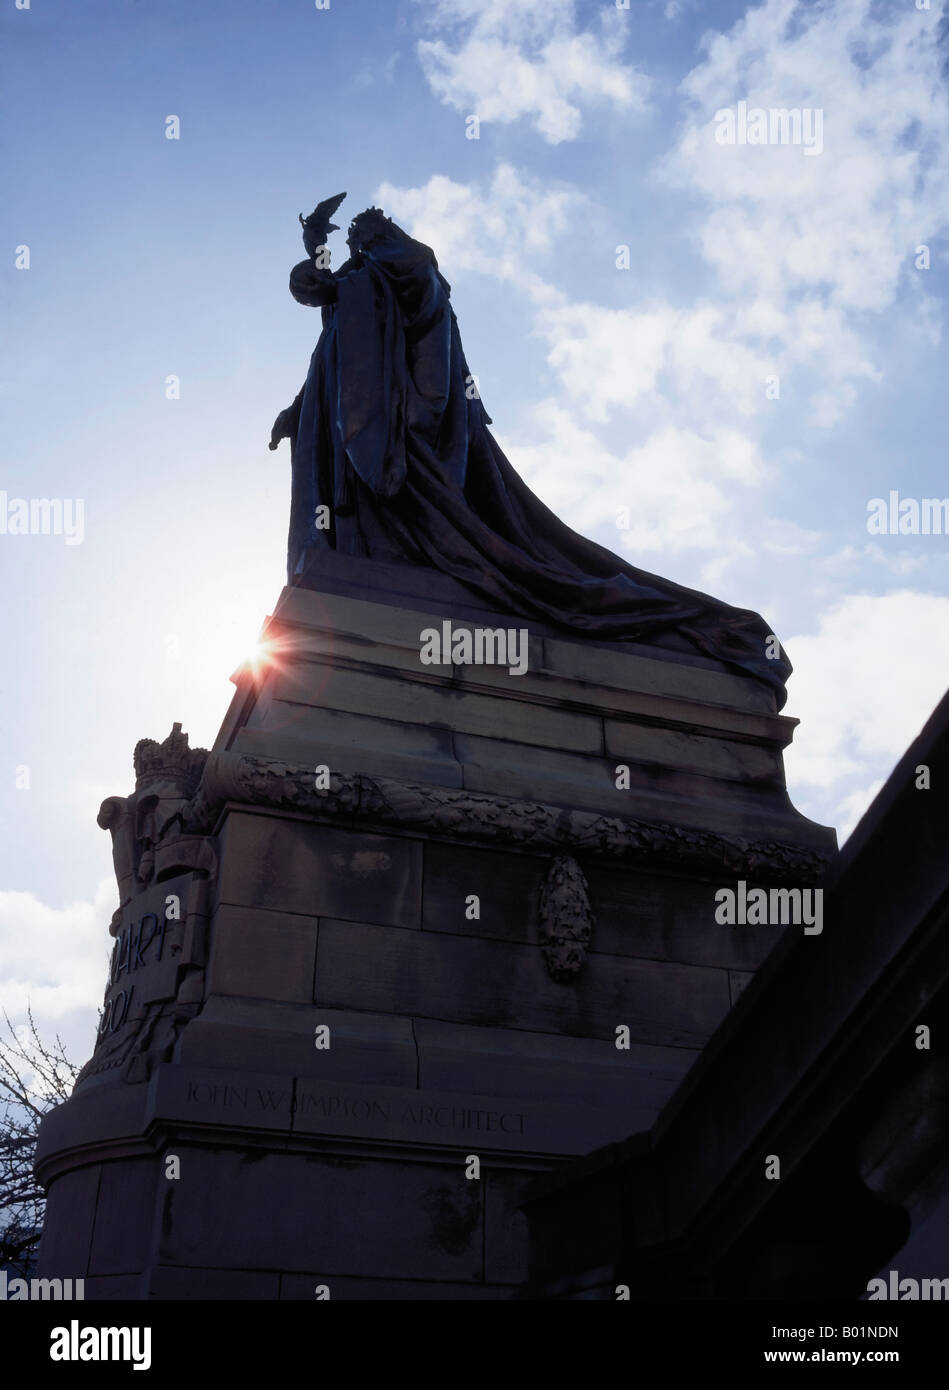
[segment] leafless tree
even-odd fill
[[[17,1030],[4,1011],[7,1036],[0,1036],[0,1266],[7,1265],[26,1278],[35,1261],[44,1219],[45,1198],[33,1175],[32,1165],[40,1121],[46,1112],[69,1097],[79,1068],[66,1057],[64,1046],[58,1034],[52,1046],[40,1037],[31,1009],[27,1010],[27,1024]]]

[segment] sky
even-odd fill
[[[785,713],[801,720],[785,762],[793,804],[845,837],[949,684],[949,537],[912,533],[912,502],[948,495],[945,331],[949,245],[949,52],[940,0],[709,3],[693,0],[272,0],[9,0],[0,19],[4,111],[0,371],[0,569],[6,638],[0,678],[0,1000],[17,1021],[30,998],[39,1021],[84,1061],[103,986],[115,892],[109,838],[95,823],[101,799],[133,790],[132,747],[181,721],[195,747],[211,745],[234,690],[228,678],[246,656],[284,581],[290,453],[267,451],[271,421],[300,388],[321,324],[287,292],[288,269],[303,256],[298,215],[345,188],[340,224],[374,203],[436,250],[496,437],[531,487],[572,526],[644,568],[764,614],[794,663]],[[11,534],[15,499],[59,499],[74,534]],[[869,507],[894,492],[907,504],[902,534],[871,532]],[[773,128],[770,112],[799,111],[801,124]],[[336,265],[345,257],[342,231],[329,240]]]

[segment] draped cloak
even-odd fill
[[[493,607],[601,639],[666,644],[673,633],[697,651],[770,684],[781,709],[790,665],[761,617],[636,568],[567,527],[529,489],[500,450],[466,362],[447,285],[429,248],[406,237],[386,239],[333,273],[304,260],[291,272],[290,289],[297,301],[322,309],[323,330],[312,356],[306,382],[293,407],[291,516],[288,552],[288,581],[297,582],[314,547],[327,546],[346,554],[433,567],[463,583]]]

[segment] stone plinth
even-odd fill
[[[432,573],[329,557],[298,586],[284,591],[266,630],[270,656],[258,672],[244,671],[218,740],[202,766],[174,740],[145,750],[136,797],[110,811],[118,871],[127,898],[112,924],[117,944],[98,1047],[71,1100],[44,1123],[36,1169],[50,1191],[42,1273],[85,1278],[87,1297],[313,1298],[320,1284],[335,1298],[506,1298],[526,1277],[526,1235],[518,1203],[535,1175],[652,1124],[781,932],[738,933],[715,923],[715,891],[743,879],[760,886],[813,884],[834,849],[834,834],[801,818],[787,800],[781,759],[795,722],[778,714],[767,687],[678,648],[594,643],[476,607],[461,586]],[[518,675],[499,665],[426,665],[419,659],[424,629],[528,628],[528,670]],[[174,781],[184,763],[196,786]]]

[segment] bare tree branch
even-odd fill
[[[33,1177],[32,1164],[40,1121],[50,1109],[68,1099],[80,1068],[70,1061],[58,1034],[51,1045],[40,1036],[31,1008],[27,1009],[27,1022],[18,1031],[4,1010],[3,1017],[8,1037],[0,1036],[0,1208],[6,1219],[0,1227],[0,1265],[8,1265],[26,1276],[36,1257],[44,1218],[45,1196]]]

